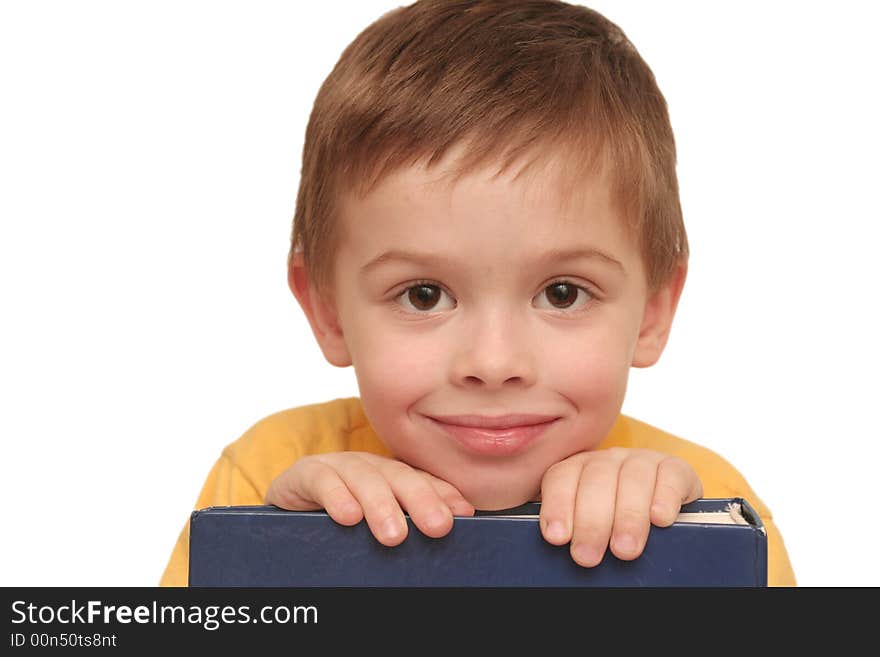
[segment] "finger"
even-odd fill
[[[663,527],[671,525],[675,520],[680,510],[682,504],[699,499],[702,495],[702,483],[690,466],[680,458],[668,456],[661,461],[657,467],[657,473],[651,510],[651,520],[653,524]]]
[[[426,535],[435,538],[445,535],[453,528],[453,512],[440,496],[428,478],[421,472],[399,461],[388,459],[384,459],[377,464],[378,470],[389,484],[396,499],[408,514],[418,529]]]
[[[584,462],[577,487],[571,547],[572,558],[579,564],[586,567],[591,567],[600,563],[608,545],[613,524],[618,475],[621,460],[609,454],[600,455],[596,452]]]
[[[336,460],[334,464],[337,471],[363,510],[364,517],[372,533],[381,544],[388,546],[394,546],[399,544],[407,537],[408,527],[402,510],[389,483],[379,470],[373,464],[362,458],[349,453],[344,458]]]
[[[631,452],[621,465],[618,477],[613,526],[610,548],[617,557],[624,560],[633,560],[641,554],[648,539],[651,521],[650,511],[653,498],[659,457],[654,453],[636,451]]]
[[[451,484],[428,472],[408,466],[415,472],[427,479],[434,488],[438,495],[446,504],[453,515],[472,516],[476,510],[472,504],[464,498],[462,494]],[[378,467],[390,460],[386,458],[369,453],[360,453],[364,458]]]
[[[333,520],[344,525],[354,525],[364,517],[361,507],[344,482],[333,468],[320,460],[306,457],[298,461],[284,472],[271,483],[266,495],[266,503],[290,510],[310,510],[325,509]]]
[[[554,545],[563,545],[571,540],[575,508],[576,494],[583,465],[583,459],[575,459],[569,458],[551,466],[543,476],[541,484],[541,498],[540,527],[545,540]]]
[[[421,471],[421,473],[427,478],[439,496],[446,504],[454,516],[473,516],[475,512],[475,507],[451,484],[429,473]]]

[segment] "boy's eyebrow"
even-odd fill
[[[360,268],[360,273],[364,275],[384,265],[396,262],[406,262],[418,264],[454,266],[457,262],[452,258],[441,254],[415,252],[392,249],[384,252],[372,259]],[[580,259],[599,259],[614,267],[624,274],[626,273],[622,263],[607,253],[599,249],[591,247],[580,247],[576,248],[564,248],[552,249],[543,253],[533,261],[535,265],[547,265],[565,261],[570,261]]]

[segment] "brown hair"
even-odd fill
[[[361,32],[345,50],[318,92],[306,131],[290,253],[301,248],[312,280],[319,290],[330,290],[337,233],[337,202],[343,192],[364,195],[391,172],[427,159],[427,167],[437,162],[453,144],[468,144],[455,172],[456,178],[491,162],[501,162],[499,173],[526,157],[527,162],[517,175],[560,154],[566,158],[565,183],[570,191],[599,167],[611,180],[613,198],[640,247],[651,290],[666,281],[676,265],[688,258],[687,238],[682,219],[675,168],[675,144],[665,101],[652,73],[620,28],[593,10],[557,0],[422,0],[388,12]]]

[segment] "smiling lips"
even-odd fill
[[[555,416],[527,414],[519,414],[493,417],[474,415],[440,416],[425,416],[468,451],[479,455],[496,456],[510,456],[522,450],[551,426],[559,418]]]

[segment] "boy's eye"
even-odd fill
[[[541,294],[536,297],[539,301],[543,296],[549,301],[551,309],[565,309],[582,307],[593,296],[588,290],[567,281],[557,281],[545,287]]]
[[[456,307],[455,302],[445,290],[438,285],[426,282],[422,282],[409,286],[396,296],[396,301],[412,312],[424,312],[448,310]],[[557,281],[547,286],[535,299],[539,301],[536,307],[559,310],[577,309],[587,304],[595,296],[587,289],[567,281]],[[444,307],[442,300],[444,296],[448,299]],[[541,304],[541,298],[547,298],[547,303]]]
[[[446,293],[437,285],[425,283],[419,283],[405,289],[398,297],[405,306],[417,311],[425,312],[438,309],[436,307],[442,297]],[[451,308],[455,305],[453,301]]]

